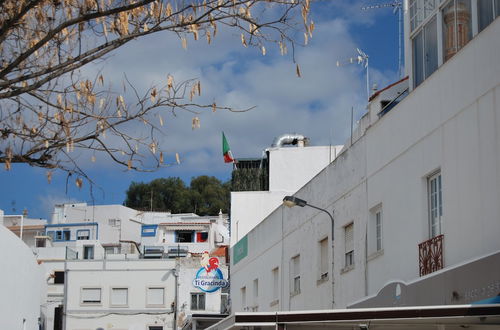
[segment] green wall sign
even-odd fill
[[[236,243],[233,249],[233,265],[235,265],[241,260],[248,255],[248,237],[244,236],[241,240]]]

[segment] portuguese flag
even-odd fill
[[[222,150],[224,158],[224,162],[227,163],[234,163],[235,161],[232,154],[228,143],[224,134],[224,132],[222,132]]]

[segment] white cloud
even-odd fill
[[[160,142],[168,157],[172,157],[177,151],[182,157],[182,166],[167,169],[173,173],[211,171],[216,174],[228,169],[222,161],[220,132],[224,130],[236,157],[259,157],[262,150],[270,145],[275,137],[284,133],[295,132],[309,136],[313,145],[340,144],[344,142],[349,131],[351,106],[355,108],[358,115],[363,112],[366,101],[364,69],[357,64],[338,68],[335,62],[355,55],[356,44],[351,35],[345,18],[338,18],[316,22],[316,30],[308,46],[295,48],[295,58],[301,67],[302,78],[297,77],[291,55],[281,57],[277,46],[269,46],[265,57],[256,49],[242,47],[238,37],[223,29],[210,46],[202,41],[190,42],[186,52],[177,37],[172,35],[154,35],[132,43],[107,61],[104,70],[107,80],[120,81],[124,72],[139,90],[144,90],[154,84],[164,83],[169,72],[178,80],[196,78],[202,81],[202,97],[195,100],[206,105],[216,101],[218,105],[229,106],[242,109],[255,106],[253,110],[243,113],[235,113],[220,111],[213,113],[208,109],[199,115],[202,127],[194,131],[190,127],[193,114],[181,112],[174,116],[164,115],[165,135]],[[347,6],[336,4],[326,7],[342,10],[345,17],[359,4]],[[374,70],[373,76],[382,79],[383,75]],[[113,166],[100,162],[99,166]]]

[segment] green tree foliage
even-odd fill
[[[181,179],[177,177],[156,179],[148,183],[142,183],[132,182],[126,193],[127,196],[124,204],[129,207],[140,210],[167,211],[174,213],[195,213],[199,215],[217,215],[221,209],[225,214],[229,211],[230,189],[230,183],[223,183],[215,177],[204,176],[200,176],[192,179],[188,188]]]
[[[200,176],[198,178],[193,178],[190,184],[190,189],[191,205],[194,207],[195,213],[202,215],[215,215],[221,210],[226,214],[228,211],[230,199],[230,183],[226,183],[222,184],[216,177]]]

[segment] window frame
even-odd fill
[[[176,230],[175,233],[175,243],[195,243],[196,236],[194,230]],[[186,234],[189,233],[191,234],[191,239],[188,241],[180,241],[179,238],[180,237],[179,234]]]
[[[257,278],[256,277],[253,281],[253,303],[254,307],[258,306],[259,294],[259,279]]]
[[[429,238],[437,237],[443,233],[443,228],[442,224],[443,216],[442,179],[441,170],[437,170],[427,177],[427,192],[428,214],[429,234]],[[436,190],[433,191],[433,182],[435,182]],[[436,211],[435,217],[433,211]],[[438,219],[435,223],[434,219]]]
[[[383,250],[383,215],[381,207],[375,211],[375,252],[379,252]]]
[[[345,255],[344,266],[346,268],[353,267],[354,265],[354,222],[352,222],[344,226],[344,251]],[[352,233],[351,238],[350,238],[352,246],[352,247],[348,246],[348,238],[349,240],[348,232],[348,228]]]
[[[65,280],[65,271],[63,270],[54,270],[54,277],[53,284],[64,284]],[[62,281],[61,279],[62,277]]]
[[[90,235],[90,229],[78,229],[76,233],[76,240],[90,240],[91,236]],[[85,236],[82,237],[89,237],[86,239],[80,239],[80,233],[83,233],[81,232],[86,232],[89,234]]]
[[[248,306],[246,306],[247,304],[246,290],[246,286],[244,286],[240,288],[241,299],[242,307],[243,310],[246,311]]]
[[[206,310],[206,294],[203,292],[191,292],[190,295],[190,310],[195,311],[202,311]],[[200,297],[203,297],[203,308],[200,308]],[[196,297],[196,306],[194,306],[196,308],[193,308],[193,301],[193,297]]]
[[[279,266],[275,266],[271,271],[273,283],[272,296],[273,302],[277,303],[279,301],[280,289],[279,281],[280,279],[280,275],[279,270],[280,272]]]
[[[95,254],[95,246],[93,245],[84,245],[83,248],[83,260],[94,260]],[[91,251],[91,255],[90,257],[86,257],[86,252],[85,254],[86,249],[89,249]]]
[[[301,292],[301,285],[300,258],[300,254],[297,254],[290,258],[290,277],[291,281],[290,286],[290,296],[294,296],[300,294]]]
[[[329,238],[327,235],[318,241],[318,276],[317,280],[320,282],[328,280],[330,272],[329,257]],[[326,244],[323,247],[322,244]]]

